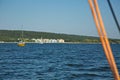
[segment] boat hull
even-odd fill
[[[21,43],[16,44],[21,47],[25,46],[25,43],[23,42],[19,42]]]

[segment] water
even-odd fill
[[[24,47],[18,47],[15,43],[7,44],[0,44],[0,80],[114,80],[113,76],[110,69],[105,56],[101,45],[99,44],[28,44]],[[111,47],[112,45],[113,52],[118,65],[118,68],[120,68],[120,45],[118,44],[112,44]]]

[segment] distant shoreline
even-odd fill
[[[37,44],[102,44],[100,43],[96,43],[84,42],[70,42],[58,43],[43,43],[31,42],[24,42],[28,44],[30,43]],[[0,42],[0,44],[9,43],[16,43],[17,44],[19,42]],[[113,44],[120,44],[120,43],[110,43]]]
[[[49,32],[42,32],[28,31],[24,31],[24,41],[27,43],[38,43],[40,42],[47,43],[51,42],[49,43],[62,43],[77,44],[97,44],[101,43],[99,37],[91,36],[76,35],[66,34],[51,33]],[[0,43],[16,43],[18,42],[20,37],[21,31],[15,30],[0,30]],[[120,39],[109,39],[110,43],[116,43],[120,44]]]

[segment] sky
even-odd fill
[[[71,34],[79,35],[92,36],[98,36],[98,35],[94,22],[91,12],[88,2],[88,0],[0,0],[0,30],[6,29],[9,30],[21,30],[36,31],[60,33]],[[99,5],[101,13],[107,33],[108,37],[111,38],[119,38],[120,40],[120,35],[118,31],[117,27],[115,23],[108,5],[107,0],[98,0]],[[120,0],[110,0],[111,2],[116,15],[119,23],[120,25]],[[23,24],[23,28],[22,26]]]

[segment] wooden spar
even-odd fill
[[[114,76],[115,80],[120,80],[120,79],[117,67],[114,59],[110,45],[108,40],[104,26],[100,12],[98,5],[97,0],[94,0],[94,2],[93,4],[93,0],[88,0],[88,1],[90,5],[91,10],[93,15],[97,30],[98,30],[98,34],[99,34],[102,45],[104,49],[105,54],[111,69]],[[94,4],[94,6],[92,5]]]

